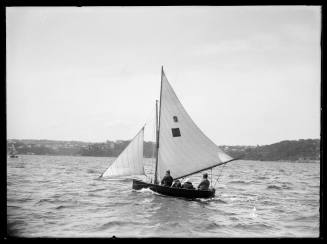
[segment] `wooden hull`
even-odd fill
[[[180,188],[175,188],[148,183],[138,180],[133,179],[133,184],[132,188],[136,190],[139,190],[143,188],[148,188],[157,193],[164,195],[176,197],[180,197],[192,199],[199,198],[211,198],[215,196],[215,189],[207,190],[195,190]]]

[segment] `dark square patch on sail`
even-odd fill
[[[173,116],[173,118],[174,122],[178,122],[178,120],[177,116]]]
[[[179,128],[172,128],[172,133],[173,137],[180,137],[181,136]]]

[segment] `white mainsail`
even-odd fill
[[[233,159],[225,153],[202,132],[192,120],[178,99],[174,91],[168,81],[162,70],[161,83],[160,115],[159,132],[160,130],[159,139],[158,164],[158,179],[160,179],[164,176],[165,171],[169,169],[173,178],[178,178],[216,165]]]
[[[102,177],[116,177],[120,176],[141,175],[145,175],[144,169],[143,158],[143,151],[144,131],[144,127],[143,127],[116,159],[102,175]]]

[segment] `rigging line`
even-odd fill
[[[156,136],[156,125],[157,124],[153,123],[153,128],[152,126],[153,132],[152,130],[153,134],[153,137],[152,137],[154,144],[150,144],[152,145],[152,156],[151,154],[152,161],[155,161],[155,150],[156,144],[155,146]],[[155,122],[155,120],[156,114],[154,114],[154,118],[153,118]]]
[[[210,184],[212,185],[212,167],[211,170],[211,180]]]
[[[144,126],[153,120],[153,118],[151,118],[151,114],[154,112],[155,108],[152,108],[150,112],[148,113],[145,121]]]
[[[215,186],[218,182],[218,181],[221,176],[224,169],[226,165],[227,164],[224,164],[220,172],[220,174],[219,174],[217,179],[213,187],[215,187]]]
[[[152,141],[150,141],[150,143],[152,150],[151,157],[150,159],[151,165],[154,164],[155,164],[155,150],[156,144],[152,142],[155,142],[156,140],[156,127],[155,123],[153,123],[152,128]],[[156,114],[154,112],[154,116],[153,120],[155,120],[155,118]],[[150,178],[151,184],[153,179],[152,180],[151,176]]]
[[[156,139],[157,128],[156,119],[157,115],[155,111],[156,107],[154,105],[153,110],[154,111],[153,115],[152,120],[153,118],[152,131],[153,129],[152,133],[153,131],[152,137],[154,144],[152,148],[153,155],[152,155],[154,159],[155,157],[156,141],[157,137]]]

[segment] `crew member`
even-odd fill
[[[176,179],[173,184],[172,187],[179,188],[183,187],[182,186],[181,183],[178,179]]]
[[[171,175],[170,174],[170,170],[168,170],[167,169],[166,174],[163,178],[161,182],[161,185],[165,186],[169,186],[170,187],[172,185],[173,181],[173,179]]]
[[[206,173],[203,174],[203,178],[202,180],[198,186],[198,189],[201,190],[208,190],[209,188],[210,183],[208,179],[206,178],[208,178],[208,174]]]
[[[189,179],[186,179],[184,185],[183,183],[182,188],[189,189],[195,189]]]

